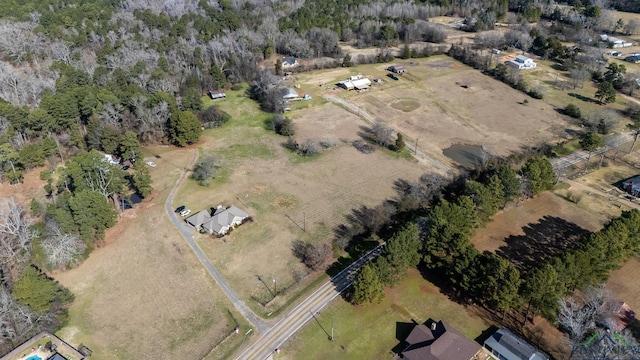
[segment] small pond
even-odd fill
[[[459,165],[468,170],[474,169],[477,165],[482,164],[483,158],[490,155],[484,151],[481,146],[473,145],[455,144],[450,147],[442,151],[444,155],[458,163]]]

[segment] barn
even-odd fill
[[[371,81],[367,78],[360,78],[362,79],[352,80],[345,80],[338,83],[337,82],[337,86],[341,87],[347,90],[361,90],[368,89],[371,85]]]

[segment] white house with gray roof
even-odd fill
[[[247,213],[233,205],[225,209],[223,206],[218,206],[212,216],[207,210],[203,210],[186,219],[185,221],[196,229],[220,236],[227,234],[230,228],[241,225],[243,221],[249,217]]]

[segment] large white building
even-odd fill
[[[371,81],[367,78],[358,78],[360,79],[352,80],[345,80],[338,83],[337,85],[347,90],[362,90],[367,89],[371,86]]]

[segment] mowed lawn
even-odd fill
[[[159,156],[146,158],[155,162],[158,167],[150,169],[155,189],[148,199],[125,212],[116,226],[108,231],[103,246],[95,250],[85,262],[73,270],[51,274],[54,278],[73,292],[75,300],[69,311],[69,324],[57,333],[61,338],[74,345],[82,343],[94,351],[91,359],[157,359],[198,358],[223,359],[244,341],[244,336],[230,336],[237,325],[246,330],[248,325],[227,300],[170,221],[164,209],[164,201],[178,177],[191,158],[193,151],[157,146],[149,151]]]
[[[393,357],[392,349],[399,345],[398,336],[404,339],[410,330],[413,322],[422,323],[429,319],[446,321],[467,337],[474,340],[492,325],[471,312],[464,306],[451,301],[431,283],[424,279],[417,270],[411,269],[405,279],[393,289],[387,289],[385,299],[379,304],[354,306],[340,298],[326,308],[316,317],[317,321],[311,320],[291,339],[285,345],[277,359],[389,359]],[[331,333],[332,318],[334,325],[334,341],[329,341],[327,335]]]

